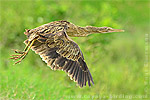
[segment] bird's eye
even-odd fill
[[[108,27],[103,28],[107,31],[108,31]]]
[[[104,27],[104,30],[107,31],[110,29],[108,27]]]

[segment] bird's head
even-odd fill
[[[101,33],[105,33],[118,32],[124,32],[124,30],[120,29],[114,29],[110,27],[100,27],[100,29],[98,31]]]

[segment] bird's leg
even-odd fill
[[[14,56],[9,59],[13,59],[16,60],[20,58],[24,55],[24,53],[30,44],[30,41],[28,41],[28,43],[25,48],[24,51],[20,51],[15,49],[13,49],[16,54],[17,52],[17,55],[11,55]]]
[[[29,46],[31,42],[32,41],[28,41],[28,43],[23,51],[18,51],[20,50],[13,49],[15,52],[16,53],[22,54],[26,51]],[[15,56],[15,55],[14,54],[14,56]],[[19,54],[19,56],[20,56],[20,55]]]
[[[26,51],[29,46],[31,42],[32,41],[28,41],[28,43],[24,49],[24,53]]]
[[[33,44],[36,39],[33,40],[28,42],[28,43],[23,52],[22,51],[14,50],[16,54],[17,53],[19,54],[17,55],[12,55],[13,57],[9,59],[15,59],[13,60],[21,59],[18,61],[14,63],[16,64],[20,62],[25,58]]]

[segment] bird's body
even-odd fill
[[[81,27],[77,26],[67,21],[55,21],[47,24],[45,24],[34,29],[27,29],[25,33],[24,31],[24,34],[27,35],[28,39],[23,42],[27,45],[24,51],[24,52],[19,51],[15,50],[16,53],[19,53],[19,55],[12,55],[14,56],[10,59],[20,59],[19,61],[14,64],[21,62],[22,59],[24,59],[31,47],[31,49],[36,52],[35,53],[40,55],[42,59],[42,60],[46,62],[48,66],[55,70],[58,69],[65,70],[63,71],[67,72],[71,79],[72,79],[77,82],[77,84],[81,87],[85,86],[87,81],[89,86],[91,86],[91,83],[94,84],[93,79],[86,64],[82,53],[79,47],[74,41],[69,38],[69,36],[78,37],[86,36],[93,33],[102,33],[115,32],[119,32],[123,31],[123,30],[108,28],[110,27],[91,27],[93,26]]]

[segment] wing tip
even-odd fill
[[[76,85],[79,86],[80,88],[86,87],[88,85],[90,88],[92,85],[94,85],[94,82],[92,76],[91,76],[89,71],[88,72],[81,71],[84,72],[85,76],[83,76],[82,78],[81,77],[79,77],[79,75],[78,76],[77,78],[73,74],[71,74],[65,71],[67,73],[71,80],[73,80],[74,82],[76,82]],[[86,80],[84,80],[84,77],[86,78]],[[79,73],[78,74],[79,74]],[[86,74],[85,73],[86,73]],[[73,76],[74,76],[74,77]],[[78,79],[79,78],[79,79]]]

